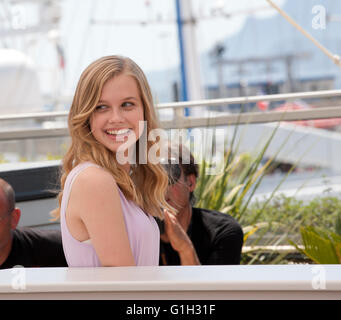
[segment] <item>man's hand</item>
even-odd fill
[[[165,242],[169,242],[174,250],[178,252],[181,261],[181,265],[200,265],[200,262],[198,258],[194,247],[190,239],[187,234],[178,221],[175,215],[165,210],[164,216],[165,216],[164,220],[165,226],[165,233],[161,236],[161,240]]]

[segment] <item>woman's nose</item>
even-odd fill
[[[112,123],[119,122],[123,122],[124,119],[122,111],[119,107],[112,107],[110,114],[110,117],[109,122]]]

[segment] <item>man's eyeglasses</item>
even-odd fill
[[[166,163],[161,165],[163,166],[163,167],[166,171],[168,175],[169,183],[169,185],[173,185],[177,183],[181,176],[181,168],[179,164]]]

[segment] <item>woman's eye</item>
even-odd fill
[[[99,105],[97,106],[96,106],[95,110],[98,111],[104,110],[108,107],[104,105]]]
[[[135,105],[131,102],[125,102],[121,104],[123,105],[121,106],[125,107],[129,107]]]

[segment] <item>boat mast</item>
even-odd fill
[[[176,10],[177,20],[178,36],[180,56],[181,82],[182,94],[182,101],[195,100],[202,100],[202,92],[199,63],[196,45],[196,20],[192,12],[191,0],[176,0]],[[189,115],[188,109],[185,109],[185,116]]]

